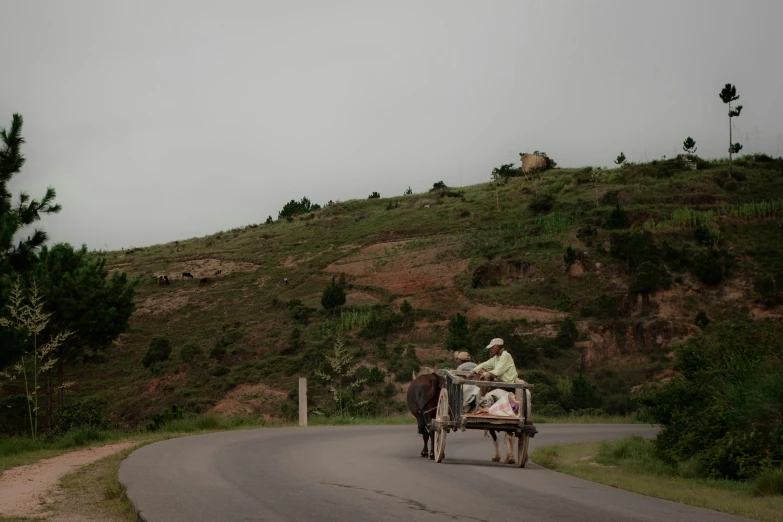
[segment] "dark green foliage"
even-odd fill
[[[498,337],[504,339],[504,349],[512,355],[517,369],[529,367],[538,361],[538,351],[540,347],[551,344],[551,339],[533,337],[529,336],[523,337],[515,333],[513,324],[505,322],[492,322],[484,320],[476,320],[469,330],[466,350],[475,357],[477,361],[489,359],[489,352],[484,348],[491,339]]]
[[[421,367],[421,362],[416,354],[414,344],[403,345],[402,343],[398,343],[393,346],[391,351],[385,360],[389,372],[394,375],[396,380],[400,382],[407,382],[411,380],[412,374],[418,372]]]
[[[740,115],[743,107],[740,104],[733,109],[731,103],[739,99],[739,96],[736,91],[736,87],[731,84],[727,83],[719,94],[720,99],[723,103],[728,104],[729,111],[728,114],[730,121],[730,125],[729,140],[730,144],[728,149],[729,155],[729,179],[732,174],[732,168],[733,154],[737,153],[742,149],[742,145],[738,143],[732,143],[732,128],[731,119]]]
[[[556,309],[560,311],[566,312],[570,311],[571,307],[571,301],[570,296],[566,293],[562,292],[558,292],[556,299]]]
[[[53,436],[65,433],[70,430],[85,427],[95,428],[99,430],[104,430],[109,429],[110,423],[103,418],[99,404],[94,401],[86,400],[88,401],[78,401],[60,408],[55,416],[53,429],[49,435]]]
[[[603,400],[601,396],[597,393],[595,386],[580,372],[576,377],[572,379],[570,399],[571,405],[574,409],[578,409],[601,408]]]
[[[219,342],[209,351],[209,358],[218,361],[222,360],[222,359],[227,353],[226,346]]]
[[[182,363],[192,365],[202,360],[204,356],[204,352],[200,345],[194,342],[191,342],[184,345],[180,348],[179,356]]]
[[[585,225],[580,227],[577,231],[577,238],[583,241],[588,242],[593,238],[597,236],[597,229],[590,225]]]
[[[265,224],[270,225],[274,223],[274,221],[270,214],[265,222]]]
[[[28,404],[27,397],[23,395],[0,394],[0,411],[4,412],[0,416],[0,435],[14,436],[29,435],[30,431],[28,412]]]
[[[661,161],[657,163],[657,169],[654,174],[657,178],[668,178],[672,177],[676,173],[685,170],[685,164],[680,160],[675,158]]]
[[[694,256],[692,272],[704,283],[708,285],[717,285],[723,280],[723,262],[721,258],[720,253],[714,250],[710,250],[705,252],[699,252]]]
[[[377,191],[373,191],[368,197],[368,199],[376,199],[381,197],[379,193]]]
[[[775,306],[781,302],[781,288],[780,284],[783,283],[783,273],[776,278],[768,274],[763,274],[756,277],[754,281],[754,290],[759,295],[761,303],[769,307]]]
[[[613,210],[606,219],[604,226],[605,229],[612,230],[626,229],[631,227],[631,224],[628,218],[627,212],[617,204]]]
[[[165,424],[171,421],[181,419],[183,418],[183,412],[176,405],[172,405],[171,410],[166,410],[161,413],[153,415],[152,422],[147,425],[147,431],[157,431]]]
[[[695,153],[697,149],[695,140],[694,140],[689,136],[684,140],[683,145],[683,151],[684,151],[689,155],[691,155]]]
[[[142,360],[143,367],[150,369],[153,374],[155,374],[160,364],[170,359],[171,349],[170,343],[166,337],[162,336],[154,336],[151,341],[148,350]]]
[[[413,193],[413,192],[410,186],[409,186],[404,193],[404,195],[412,195]]]
[[[372,316],[368,324],[359,332],[359,336],[366,339],[374,339],[385,338],[394,333],[410,329],[413,325],[413,315],[407,316],[400,313],[395,313],[390,310],[382,308],[376,308],[373,312]]]
[[[783,469],[774,469],[761,472],[755,478],[753,484],[753,495],[760,497],[764,496],[783,495]]]
[[[771,322],[759,323],[743,318],[730,323],[712,323],[710,328],[675,348],[677,359],[675,368],[682,376],[637,398],[650,420],[663,426],[656,443],[658,454],[667,461],[675,463],[697,458],[703,461],[708,475],[715,478],[750,479],[766,469],[778,468],[783,462],[783,334],[779,325]]]
[[[211,375],[215,377],[221,377],[230,373],[230,369],[228,367],[221,365],[216,365],[210,372]]]
[[[412,317],[414,313],[414,309],[413,308],[407,300],[403,300],[403,302],[400,307],[400,312],[403,316],[408,317]]]
[[[47,240],[47,235],[42,229],[36,229],[28,237],[20,239],[17,245],[13,244],[22,229],[40,220],[43,214],[59,213],[61,207],[53,202],[56,196],[55,189],[48,187],[41,201],[33,199],[25,192],[20,193],[18,201],[14,206],[12,196],[8,189],[8,185],[16,174],[20,173],[25,161],[21,148],[25,141],[21,134],[24,119],[18,114],[13,114],[10,128],[0,128],[0,276],[9,274],[13,271],[20,273],[26,272],[35,260],[35,254]],[[0,292],[0,310],[4,307],[2,290]]]
[[[514,176],[518,171],[513,168],[513,164],[504,164],[500,166],[493,169],[492,174],[492,180],[496,181],[500,179],[505,179]]]
[[[565,253],[564,257],[564,261],[566,265],[570,267],[570,266],[574,264],[576,260],[576,253],[571,246],[568,246]]]
[[[578,331],[574,322],[570,317],[566,317],[561,323],[559,330],[554,341],[556,346],[561,349],[573,348],[575,342],[578,338]]]
[[[634,271],[642,262],[647,261],[658,262],[659,252],[653,240],[652,234],[648,231],[640,232],[633,231],[631,232],[614,232],[610,234],[610,253],[614,258],[624,260],[627,264],[628,271]]]
[[[645,261],[638,266],[632,278],[631,283],[629,288],[630,292],[638,294],[645,294],[653,292],[661,288],[669,288],[671,285],[671,278],[663,266],[650,261]]]
[[[711,247],[717,243],[719,237],[708,228],[704,226],[700,225],[694,230],[694,237],[700,244],[704,246]]]
[[[585,167],[577,172],[575,175],[575,179],[578,184],[584,184],[591,183],[593,180],[592,175],[593,171],[592,167]]]
[[[283,354],[293,354],[297,353],[305,347],[305,342],[302,338],[302,330],[298,327],[294,327],[289,334],[288,347]]]
[[[469,325],[466,317],[459,313],[457,313],[450,319],[448,327],[448,335],[445,342],[446,348],[449,352],[458,351],[466,351],[468,348],[468,341]]]
[[[289,219],[301,214],[305,214],[322,208],[317,204],[312,204],[310,200],[306,197],[303,197],[301,201],[292,200],[285,204],[282,210],[279,212],[278,219],[284,218]]]
[[[618,310],[620,305],[619,299],[615,296],[609,295],[601,295],[594,301],[584,306],[580,312],[581,317],[593,317],[601,319],[605,319],[614,317],[618,314]]]
[[[555,199],[552,195],[548,194],[542,194],[533,198],[531,202],[528,204],[528,208],[534,212],[538,214],[543,214],[548,212],[552,209],[554,205]]]
[[[710,324],[710,320],[704,311],[701,311],[697,313],[694,324],[702,330],[706,329],[706,327]]]
[[[332,277],[332,281],[325,289],[322,294],[321,301],[322,306],[327,310],[331,310],[346,303],[346,294],[344,286],[337,283],[334,276]]]
[[[444,189],[448,188],[444,182],[443,181],[439,181],[433,184],[433,189],[430,191]]]
[[[614,163],[620,166],[624,164],[626,160],[626,157],[622,151],[617,157]]]

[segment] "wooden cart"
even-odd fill
[[[442,370],[438,372],[445,376],[445,385],[440,393],[435,415],[429,427],[434,440],[435,452],[435,461],[439,463],[444,460],[447,435],[451,430],[481,429],[479,430],[493,429],[506,432],[512,432],[517,438],[517,454],[516,463],[518,467],[524,467],[528,459],[528,450],[529,438],[538,433],[532,421],[530,390],[535,387],[520,380],[515,383],[495,383],[483,381],[467,380],[469,373],[452,370]],[[520,417],[505,417],[480,414],[463,413],[463,388],[465,384],[513,390],[520,408]],[[482,399],[479,395],[477,402]]]

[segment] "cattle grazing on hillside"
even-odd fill
[[[217,276],[221,274],[222,273],[222,269],[219,269],[215,271],[214,276]]]
[[[193,278],[193,275],[189,272],[183,272],[182,275],[182,279],[187,278]]]

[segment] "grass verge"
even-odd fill
[[[758,496],[760,484],[713,479],[699,478],[698,462],[682,463],[677,467],[666,464],[654,455],[652,441],[633,436],[614,442],[592,443],[545,447],[535,450],[531,458],[539,465],[577,477],[641,494],[770,522],[783,522],[783,489],[776,495]],[[770,476],[764,478],[764,486],[775,489],[777,472],[773,472]]]

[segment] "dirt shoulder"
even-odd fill
[[[77,450],[58,456],[42,460],[30,465],[20,466],[6,470],[0,477],[0,516],[11,517],[45,517],[47,508],[55,502],[61,478],[76,471],[80,468],[104,458],[140,444],[140,441],[124,441],[116,443]],[[50,520],[78,520],[73,518],[46,518]]]

